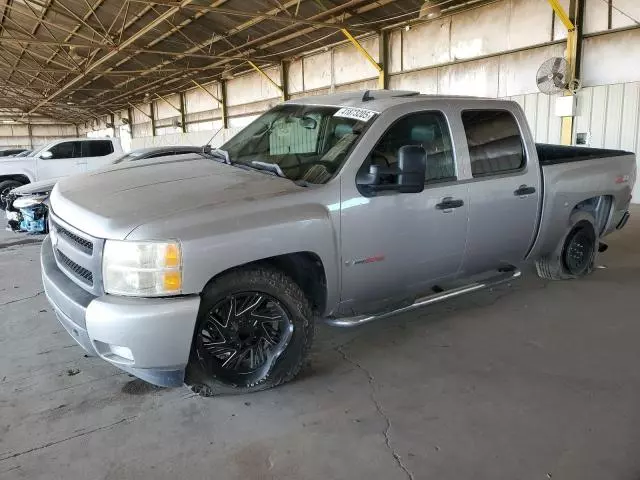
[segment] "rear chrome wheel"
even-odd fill
[[[314,334],[314,325],[309,302],[298,285],[285,274],[277,270],[265,267],[234,271],[212,281],[206,288],[203,294],[192,346],[191,357],[186,374],[185,382],[196,392],[204,396],[227,394],[247,393],[270,388],[293,379],[297,375],[310,348]]]

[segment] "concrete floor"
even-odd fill
[[[611,249],[599,258],[604,267],[582,281],[545,283],[530,273],[513,285],[354,330],[336,330],[321,325],[310,364],[296,382],[274,390],[248,396],[201,399],[185,388],[166,390],[153,388],[94,358],[87,358],[55,320],[40,287],[37,245],[7,246],[5,235],[0,243],[0,338],[0,479],[61,479],[400,479],[636,479],[640,478],[640,322],[637,312],[640,305],[640,221],[632,222],[625,231],[610,238]]]

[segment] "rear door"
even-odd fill
[[[82,157],[81,161],[85,164],[85,170],[93,170],[111,164],[112,160],[111,154],[114,152],[113,144],[111,140],[104,139],[106,140],[90,140],[82,141]]]
[[[36,162],[37,176],[38,180],[61,178],[80,173],[84,171],[84,165],[80,158],[81,152],[81,141],[70,141],[58,143],[46,150],[40,151],[40,155],[46,151],[51,153],[51,158],[44,158],[38,157]]]
[[[524,119],[518,109],[505,104],[505,109],[494,109],[460,110],[460,118],[466,141],[470,164],[469,197],[469,227],[465,257],[462,268],[464,276],[507,265],[517,265],[522,262],[533,241],[538,220],[539,204],[541,189],[541,174],[535,160],[527,157],[526,145],[531,143]]]

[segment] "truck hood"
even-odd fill
[[[55,185],[50,200],[53,213],[80,230],[98,238],[124,239],[135,228],[148,222],[168,217],[203,207],[216,208],[239,202],[260,202],[266,199],[297,191],[301,188],[289,180],[264,173],[226,165],[210,159],[200,157],[188,159],[161,159],[145,160],[114,166],[62,180]]]
[[[22,196],[30,195],[35,194],[45,194],[50,193],[53,188],[57,182],[57,178],[56,180],[46,180],[30,183],[14,189],[11,192],[11,193]]]

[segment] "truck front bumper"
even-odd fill
[[[198,294],[174,298],[133,298],[108,295],[96,297],[88,293],[68,278],[57,266],[49,236],[42,244],[41,259],[42,275],[45,293],[59,321],[74,339],[89,355],[98,356],[119,368],[155,385],[168,387],[182,385],[186,366],[188,362],[200,300]]]

